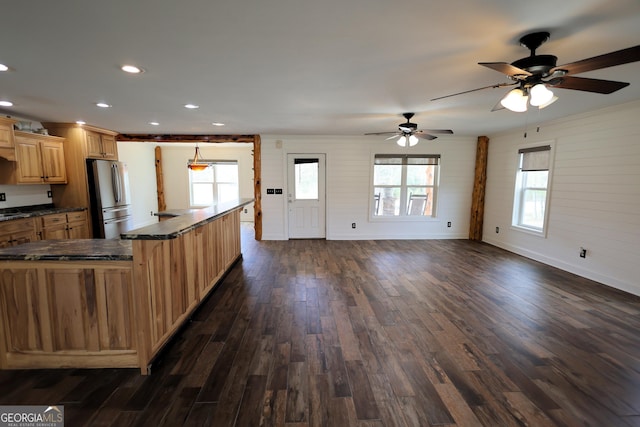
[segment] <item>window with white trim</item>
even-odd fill
[[[519,149],[519,161],[516,175],[515,192],[512,225],[518,227],[542,234],[545,229],[549,195],[549,171],[551,159],[551,149],[549,145]]]
[[[201,171],[197,171],[189,169],[190,204],[192,208],[209,206],[228,201],[234,200],[239,198],[239,189],[238,162],[235,160],[199,160],[198,163],[205,163],[210,166]]]
[[[437,195],[440,155],[394,155],[378,154],[374,156],[373,175],[373,194],[372,215],[377,218],[386,217],[435,217],[435,203]]]

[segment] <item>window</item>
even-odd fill
[[[547,145],[519,150],[519,161],[516,178],[512,225],[535,232],[544,233],[548,201],[549,173],[551,146]]]
[[[305,158],[296,158],[294,161],[294,177],[295,181],[294,185],[295,197],[296,200],[318,200],[319,196],[318,185],[319,159]]]
[[[199,162],[211,165],[202,171],[189,170],[190,196],[190,203],[191,207],[201,207],[214,205],[239,198],[238,166],[237,161],[200,160]]]
[[[373,175],[373,202],[372,211],[374,217],[435,217],[435,204],[438,182],[438,170],[440,155],[375,155]]]

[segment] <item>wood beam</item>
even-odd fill
[[[208,143],[216,143],[235,142],[250,143],[254,142],[256,135],[212,135],[206,134],[200,135],[178,134],[119,134],[115,137],[117,141],[128,142],[164,142],[179,143],[183,142],[188,143],[199,142]]]
[[[483,228],[484,206],[486,185],[487,171],[488,148],[489,138],[485,136],[479,136],[477,142],[477,146],[475,170],[474,184],[472,196],[469,236],[470,240],[482,241]]]
[[[255,135],[253,143],[254,147],[253,153],[254,159],[254,167],[253,165],[254,173],[254,222],[255,240],[262,240],[262,220],[261,197],[261,140],[260,135]]]

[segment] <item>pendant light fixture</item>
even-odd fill
[[[188,164],[188,168],[193,171],[202,171],[206,169],[210,165],[207,163],[202,163],[198,162],[199,158],[199,147],[197,143],[195,149],[195,154],[193,160]]]

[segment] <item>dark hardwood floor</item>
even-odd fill
[[[640,298],[480,243],[461,240],[399,241],[333,241],[313,240],[256,242],[243,224],[243,257],[153,365],[151,376],[140,376],[138,369],[0,371],[0,404],[64,404],[67,426],[439,426],[640,426]]]

